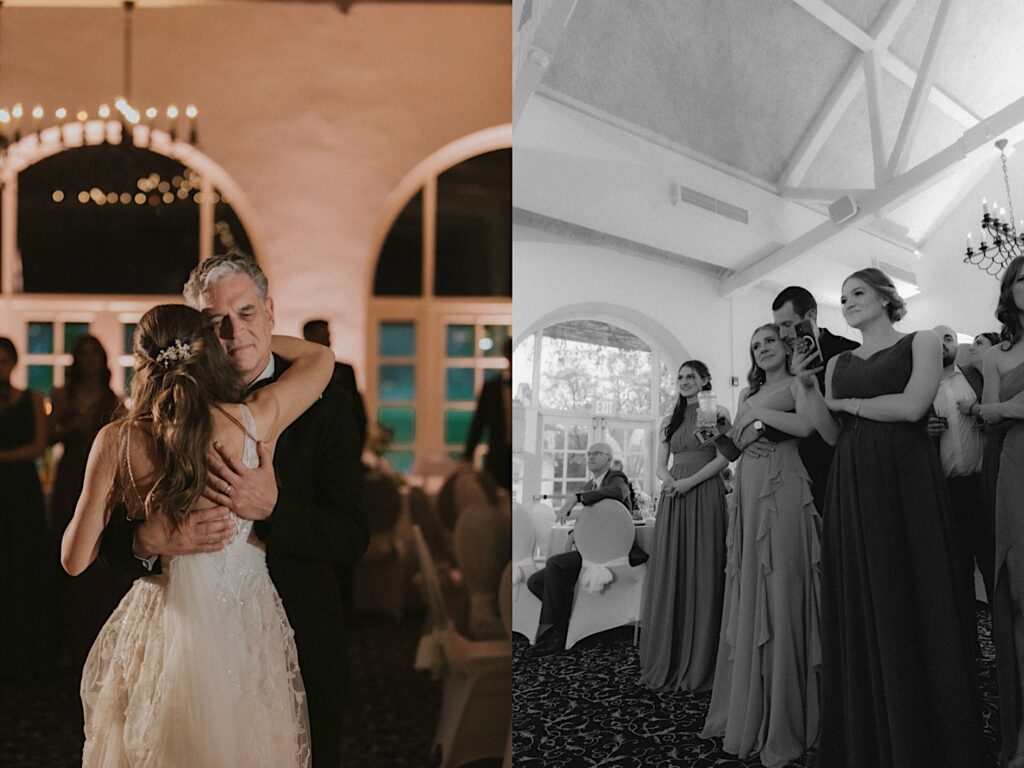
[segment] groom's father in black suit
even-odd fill
[[[333,566],[355,562],[368,545],[368,529],[363,510],[359,438],[350,394],[330,383],[318,401],[280,435],[273,455],[260,443],[260,468],[248,469],[235,457],[211,457],[207,496],[222,506],[192,515],[182,530],[172,531],[161,518],[129,523],[115,510],[105,533],[100,554],[113,566],[146,576],[160,569],[158,556],[220,550],[234,530],[227,511],[255,521],[254,528],[266,546],[268,567],[294,631],[309,713],[314,767],[335,768],[340,764],[340,729],[346,677],[342,601]],[[250,388],[275,380],[287,364],[270,353],[274,311],[264,274],[250,258],[231,256],[208,259],[194,269],[183,291],[187,302],[211,318],[226,350]]]
[[[576,550],[550,556],[544,568],[528,577],[527,586],[542,602],[537,643],[531,650],[532,655],[541,656],[564,651],[576,583],[582,568],[582,556]],[[629,510],[631,497],[628,479],[622,471],[610,469],[613,457],[611,445],[601,442],[590,445],[587,454],[587,464],[592,476],[581,491],[568,498],[557,514],[559,522],[564,523],[577,505],[582,505],[580,514],[586,514],[582,509],[606,498],[621,502]],[[635,567],[647,561],[648,555],[634,542],[629,555],[629,564]]]

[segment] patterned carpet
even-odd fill
[[[440,682],[432,681],[429,674],[412,670],[414,654],[423,625],[422,617],[412,616],[399,623],[367,615],[359,615],[348,633],[350,696],[344,724],[342,754],[346,756],[345,765],[355,768],[420,768],[431,764],[430,749],[435,731],[441,693]],[[78,691],[78,674],[66,670],[51,680],[30,686],[0,685],[0,765],[4,768],[70,768],[81,765],[82,715]]]
[[[536,659],[527,656],[528,642],[521,635],[514,635],[513,749],[517,768],[584,768],[590,766],[700,768],[736,768],[762,765],[758,760],[739,760],[720,751],[721,741],[699,738],[711,694],[655,693],[638,685],[639,663],[631,627],[624,627],[584,639],[569,652]],[[985,605],[978,603],[979,665],[983,702],[985,768],[996,767],[998,715],[990,615]],[[813,750],[789,768],[814,768],[815,762]]]

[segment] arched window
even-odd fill
[[[531,504],[546,496],[560,503],[562,498],[581,489],[587,479],[586,450],[592,442],[609,442],[629,479],[637,481],[648,491],[653,490],[658,438],[657,429],[664,414],[671,408],[675,394],[674,365],[651,341],[613,323],[588,317],[553,323],[519,341],[513,355],[513,498]]]
[[[460,459],[479,390],[487,377],[500,375],[505,366],[502,350],[511,325],[511,127],[503,126],[464,137],[431,155],[413,169],[389,198],[378,234],[378,259],[373,277],[368,332],[368,411],[370,418],[392,435],[386,457],[399,472],[412,471],[415,458],[443,454]]]
[[[0,216],[0,324],[20,348],[25,365],[17,370],[20,382],[48,394],[63,383],[73,341],[81,332],[96,335],[106,348],[113,372],[112,386],[123,393],[128,387],[131,369],[131,338],[136,320],[155,303],[180,301],[183,282],[200,259],[235,249],[260,257],[247,202],[227,174],[196,148],[153,130],[145,146],[120,142],[120,123],[98,121],[48,129],[11,146],[3,173],[3,200]]]

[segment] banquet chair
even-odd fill
[[[466,463],[462,463],[446,478],[437,497],[438,517],[445,530],[452,531],[460,513],[470,505],[481,503],[498,504],[498,488],[490,475]]]
[[[535,543],[538,558],[543,561],[551,554],[559,554],[548,552],[551,529],[556,521],[556,514],[554,508],[549,504],[542,502],[534,506],[530,514],[535,536]]]
[[[509,598],[513,607],[512,614],[512,629],[526,637],[532,646],[535,642],[540,618],[541,602],[526,586],[526,581],[538,568],[533,556],[536,539],[532,519],[523,506],[517,502],[512,504],[512,559],[510,567]]]
[[[474,641],[463,636],[452,623],[444,602],[435,564],[421,530],[413,526],[414,548],[422,576],[425,601],[428,607],[430,630],[421,640],[415,665],[418,670],[430,670],[436,678],[443,677],[443,694],[432,750],[440,750],[439,768],[454,768],[477,760],[504,758],[509,738],[511,717],[512,665],[511,642],[507,639],[488,641]]]
[[[357,611],[387,615],[399,622],[404,612],[408,589],[412,574],[412,563],[407,543],[396,534],[401,508],[401,498],[396,481],[387,474],[371,471],[364,478],[364,494],[366,514],[370,533],[370,540],[366,551],[354,567],[352,591],[353,608]]]
[[[453,546],[457,564],[468,595],[468,613],[465,626],[467,634],[474,639],[496,639],[505,637],[498,614],[497,597],[502,569],[509,559],[511,527],[507,508],[478,501],[466,507],[458,517],[453,534]]]
[[[411,486],[408,492],[411,525],[418,525],[422,535],[435,563],[438,577],[445,603],[452,614],[460,624],[464,623],[463,618],[467,610],[467,598],[460,571],[453,567],[454,560],[448,537],[442,527],[430,499],[421,487]],[[421,593],[423,586],[417,583],[423,578],[421,573],[415,572],[412,577],[412,582],[418,586]]]
[[[575,588],[574,600],[566,637],[566,649],[570,649],[581,639],[598,632],[628,624],[636,626],[639,620],[644,578],[647,570],[646,563],[634,567],[629,565],[628,556],[635,534],[632,517],[624,505],[612,499],[604,499],[588,507],[586,514],[580,516],[575,525],[574,541],[583,561],[583,566]]]

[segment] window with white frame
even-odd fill
[[[531,504],[546,498],[558,501],[582,488],[587,479],[586,449],[593,442],[609,442],[628,477],[649,492],[654,490],[659,423],[671,409],[675,392],[673,372],[652,345],[632,332],[600,320],[578,319],[552,324],[520,340],[513,352],[513,499]]]
[[[502,349],[511,332],[511,129],[504,126],[463,138],[427,158],[410,173],[391,197],[391,210],[384,215],[370,308],[367,403],[371,421],[387,435],[388,445],[384,455],[399,472],[412,472],[417,459],[443,456],[461,458],[479,389],[490,376],[500,376],[506,365]]]

